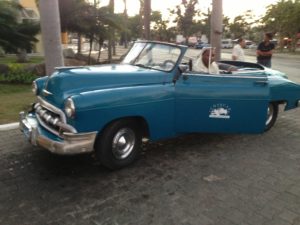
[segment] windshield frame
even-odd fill
[[[186,51],[187,46],[183,46],[170,43],[154,41],[136,41],[126,55],[121,63],[123,64],[127,64],[141,67],[165,72],[169,72],[173,71],[182,59],[182,58]],[[174,66],[172,66],[172,68],[167,70],[158,68],[156,67],[144,65],[137,63],[137,62],[140,57],[143,52],[144,54],[145,49],[150,46],[152,48],[156,46],[156,45],[167,46],[178,49],[179,51],[179,53],[177,57],[176,62],[174,60]],[[143,46],[138,53],[139,54],[135,54],[135,57],[133,57],[126,62],[126,58],[131,54],[132,50],[138,46],[138,45],[142,45]],[[168,59],[164,60],[167,61]]]

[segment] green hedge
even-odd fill
[[[7,73],[5,74],[0,74],[0,82],[5,83],[13,83],[28,84],[33,83],[31,82],[37,78],[37,76],[33,73],[31,72],[26,70],[23,65],[14,63],[10,63],[12,64],[7,64],[9,68]]]

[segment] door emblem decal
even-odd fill
[[[209,118],[226,119],[230,119],[231,108],[226,104],[219,103],[221,104],[214,104],[209,110]]]

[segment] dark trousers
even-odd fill
[[[269,68],[271,68],[271,59],[257,59],[257,63]]]

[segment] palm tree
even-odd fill
[[[144,0],[144,33],[145,31],[144,35],[145,39],[149,40],[150,38],[150,23],[151,7],[151,0]]]
[[[3,0],[5,1],[0,1],[0,31],[1,29],[0,45],[6,51],[18,53],[24,53],[17,56],[23,57],[17,60],[21,62],[26,61],[27,57],[26,52],[27,51],[32,49],[33,45],[37,40],[35,36],[39,31],[39,24],[31,21],[27,20],[20,21],[19,15],[22,9],[22,8],[18,3],[11,1]]]
[[[59,17],[59,11],[58,0],[54,0],[50,1],[46,0],[40,0],[39,5],[41,17],[41,24],[43,40],[43,44],[45,52],[45,57],[46,71],[47,75],[52,74],[55,69],[55,67],[59,67],[64,65],[63,55],[62,54],[61,35],[61,31]]]
[[[112,54],[114,55],[116,54],[115,49],[114,33],[114,29],[112,28],[110,28],[108,44],[108,60],[111,64],[112,60]],[[114,0],[110,0],[109,3],[109,10],[112,15],[114,12]],[[112,51],[113,49],[113,53]]]
[[[124,20],[125,24],[125,27],[126,31],[124,33],[124,47],[127,48],[128,46],[128,40],[127,31],[128,21],[127,6],[127,0],[123,0],[124,4],[124,12],[125,22]]]

